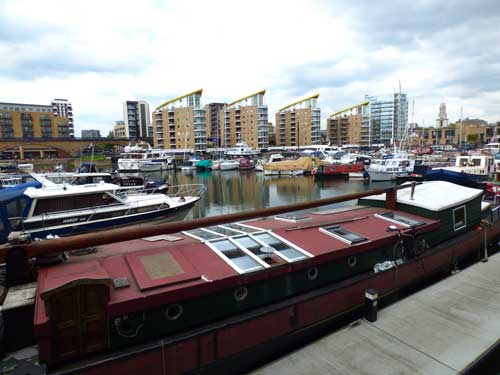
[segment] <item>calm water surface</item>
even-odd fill
[[[165,177],[170,185],[193,184],[202,184],[207,188],[201,199],[189,213],[187,219],[204,217],[252,210],[319,199],[390,186],[394,183],[386,182],[368,183],[360,180],[332,179],[315,180],[313,176],[284,177],[264,176],[262,172],[248,171],[224,171],[198,172],[171,171],[160,173],[149,173],[147,178],[154,178]],[[343,205],[356,203],[355,202],[343,203]]]

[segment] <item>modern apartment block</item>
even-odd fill
[[[22,139],[30,139],[73,138],[72,130],[69,125],[69,119],[66,117],[61,117],[54,115],[52,105],[43,105],[12,103],[0,103],[0,138],[5,139],[11,138]]]
[[[124,121],[116,121],[113,130],[113,134],[115,138],[126,138],[126,126]]]
[[[320,130],[320,108],[317,107],[317,100],[320,94],[316,94],[290,104],[280,109],[276,114],[276,146],[296,146],[298,147],[319,144],[321,135]]]
[[[362,121],[361,110],[359,109],[357,114],[347,115],[339,115],[335,117],[331,117],[327,119],[327,138],[331,145],[339,146],[348,145],[359,145],[361,140],[361,125]]]
[[[233,101],[223,108],[222,125],[222,138],[224,147],[234,147],[236,143],[244,141],[251,147],[256,149],[261,148],[267,148],[269,144],[268,137],[268,109],[264,102],[264,97],[266,89]]]
[[[387,96],[374,96],[366,95],[365,100],[368,104],[362,107],[362,120],[361,145],[370,147],[372,145],[377,144],[394,145],[405,135],[408,119],[408,103],[406,94],[398,93]]]
[[[205,106],[206,114],[206,121],[207,141],[213,142],[219,148],[222,144],[222,138],[221,136],[222,132],[220,119],[221,111],[226,103],[210,103]]]
[[[152,137],[152,128],[150,118],[149,104],[144,101],[125,101],[123,104],[123,110],[126,133],[126,137],[130,139],[141,140]]]
[[[171,149],[193,149],[197,151],[206,150],[207,145],[206,136],[207,131],[206,126],[206,110],[201,104],[202,89],[166,101],[157,107],[153,114],[153,137],[155,147]]]
[[[66,99],[54,99],[51,103],[53,114],[58,117],[63,117],[68,119],[69,132],[71,137],[74,137],[74,131],[73,112],[72,105],[70,101]]]
[[[81,138],[84,139],[94,139],[101,138],[101,135],[99,130],[95,129],[90,129],[86,130],[82,130],[81,133]]]

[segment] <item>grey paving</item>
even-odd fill
[[[496,254],[486,263],[478,263],[465,270],[380,311],[378,320],[374,324],[362,319],[358,324],[341,329],[303,348],[253,372],[253,374],[394,374],[407,374],[438,375],[457,374],[468,366],[500,339],[500,254]]]

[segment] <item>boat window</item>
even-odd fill
[[[481,164],[481,159],[479,158],[472,158],[470,164],[472,166],[480,166]]]
[[[210,227],[204,228],[204,229],[226,236],[232,236],[236,235],[241,234],[241,232],[233,230],[229,228],[225,228],[221,226],[212,226],[214,227]]]
[[[104,192],[105,193],[97,193],[66,197],[57,197],[42,199],[37,199],[33,215],[35,216],[45,214],[56,212],[83,209],[106,206],[121,204],[116,198]]]
[[[453,211],[453,216],[454,230],[456,231],[466,227],[467,223],[466,216],[466,209],[465,205],[457,208],[456,207]]]
[[[254,228],[250,226],[238,223],[232,223],[230,224],[224,224],[223,227],[224,227],[247,233],[252,233],[260,231],[262,231],[262,229],[256,228]]]
[[[249,237],[250,236],[244,236],[240,237],[234,238],[234,241],[239,245],[245,248],[261,258],[264,258],[270,254],[261,251],[263,245]]]
[[[221,240],[216,240],[206,243],[211,245],[227,259],[229,264],[239,272],[244,273],[266,268],[256,260],[242,250],[228,239],[223,239]]]
[[[415,227],[420,226],[425,224],[425,222],[420,221],[406,217],[402,215],[392,212],[384,212],[386,213],[375,214],[376,217],[405,226],[406,227]]]
[[[321,227],[320,226],[319,230],[324,233],[340,240],[349,244],[354,244],[368,240],[367,238],[363,236],[351,231],[341,227],[340,225],[331,225],[333,226]]]
[[[23,214],[25,209],[28,202],[27,198],[22,197],[12,201],[8,202],[6,205],[8,216],[10,218],[18,218],[23,217]]]
[[[219,239],[223,237],[224,236],[215,233],[209,232],[203,229],[196,229],[192,230],[183,232],[185,234],[194,238],[202,241],[206,241],[215,239]]]
[[[259,233],[252,235],[254,239],[256,239],[266,246],[270,246],[274,248],[279,255],[289,261],[295,261],[307,258],[308,256],[294,247],[273,235],[269,233],[265,232],[266,233]]]

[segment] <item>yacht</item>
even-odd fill
[[[6,242],[9,236],[13,237],[24,238],[28,236],[32,239],[38,238],[43,239],[49,236],[62,236],[134,224],[157,219],[169,220],[182,219],[200,198],[204,189],[203,185],[183,185],[176,187],[169,187],[170,195],[153,192],[148,194],[144,193],[122,193],[120,185],[102,182],[95,184],[73,185],[64,184],[54,184],[50,186],[19,188],[14,191],[0,192],[0,210],[2,225],[0,232],[0,242]]]
[[[246,142],[238,142],[240,143],[236,143],[236,147],[230,148],[227,149],[226,154],[227,156],[232,157],[248,157],[257,156],[259,153],[259,151],[254,149],[250,148]]]
[[[265,160],[260,160],[256,163],[255,170],[258,171],[264,171],[264,167],[265,165],[277,162],[281,162],[281,161],[285,160],[284,156],[280,154],[272,154],[267,161]]]
[[[408,178],[413,171],[415,164],[415,160],[411,158],[405,153],[399,153],[390,158],[382,160],[380,163],[373,163],[366,169],[368,173],[369,177],[372,181],[392,181],[401,178]]]
[[[166,170],[174,168],[174,157],[170,155],[168,150],[155,149],[148,147],[148,149],[144,149],[136,146],[135,147],[125,148],[125,151],[118,160],[118,167],[119,171],[138,172],[149,172]]]
[[[240,164],[239,160],[235,159],[221,159],[219,160],[213,161],[212,166],[212,170],[221,170],[219,171],[232,170],[239,169]]]

